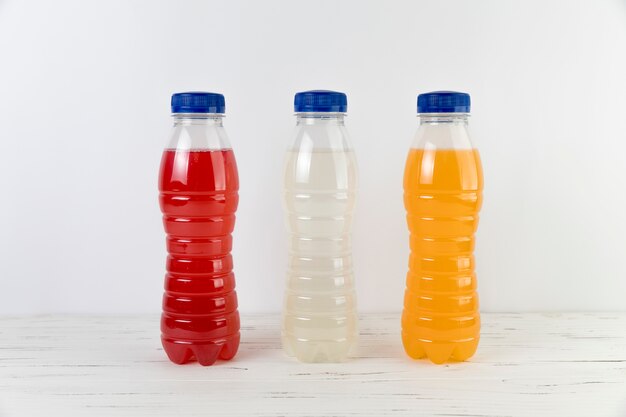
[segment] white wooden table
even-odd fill
[[[0,318],[0,417],[75,416],[332,416],[587,416],[626,416],[626,313],[569,314],[483,314],[482,338],[478,353],[470,362],[436,366],[424,361],[412,361],[404,355],[399,338],[399,314],[365,315],[361,322],[359,350],[349,362],[340,364],[302,364],[284,355],[279,347],[279,316],[242,316],[242,343],[238,356],[232,361],[205,368],[196,364],[177,366],[169,363],[159,343],[158,316],[105,317],[43,316],[24,318]]]

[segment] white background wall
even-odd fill
[[[286,255],[280,191],[283,152],[293,130],[293,93],[314,88],[345,90],[349,101],[348,125],[362,170],[354,249],[360,311],[400,310],[409,248],[401,190],[404,159],[416,126],[415,93],[439,89],[469,91],[473,101],[471,124],[484,161],[486,189],[476,254],[483,311],[583,310],[625,309],[626,289],[626,2],[620,1],[294,1],[0,1],[0,313],[91,312],[118,313],[159,311],[165,260],[164,238],[157,201],[156,180],[160,155],[170,128],[169,97],[175,91],[206,90],[225,93],[227,104],[226,125],[240,165],[241,196],[234,250],[241,310],[247,312],[280,310]]]

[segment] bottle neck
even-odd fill
[[[174,113],[172,115],[174,122],[174,126],[189,126],[193,125],[202,126],[208,126],[223,127],[223,119],[224,115],[215,113]]]
[[[469,113],[429,113],[427,114],[418,114],[419,123],[423,125],[449,124],[460,125],[468,125]]]
[[[344,126],[344,121],[345,113],[341,113],[321,112],[319,113],[307,112],[305,113],[296,113],[297,119],[297,125],[329,125]]]

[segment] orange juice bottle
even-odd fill
[[[438,364],[451,360],[464,361],[475,353],[479,340],[480,322],[473,251],[483,188],[482,168],[478,152],[471,144],[467,128],[470,108],[469,94],[446,91],[439,91],[418,95],[418,113],[420,124],[406,162],[404,178],[404,201],[410,233],[410,255],[402,319],[402,339],[405,350],[409,356],[416,359],[425,357]]]

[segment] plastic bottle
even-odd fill
[[[288,232],[289,252],[282,335],[284,348],[289,354],[304,362],[336,362],[345,360],[357,337],[357,321],[351,249],[351,227],[357,182],[357,168],[354,152],[350,144],[344,122],[347,106],[346,94],[319,90],[297,93],[294,100],[297,123],[295,138],[287,153],[284,174],[284,202]]]
[[[441,91],[418,95],[418,113],[420,124],[407,159],[404,178],[404,201],[410,233],[410,256],[402,319],[402,339],[405,350],[409,356],[416,359],[425,357],[438,364],[451,360],[464,361],[475,353],[479,340],[480,322],[473,251],[483,187],[482,169],[478,151],[472,145],[467,129],[470,109],[470,96],[464,93]]]
[[[168,253],[161,325],[163,348],[172,362],[182,364],[194,359],[204,366],[213,364],[218,358],[230,360],[237,352],[240,336],[240,327],[231,253],[233,231],[238,200],[238,173],[235,158],[222,123],[225,107],[224,97],[220,94],[199,92],[173,94],[171,102],[174,124],[170,139],[162,157],[159,181],[160,200]]]

